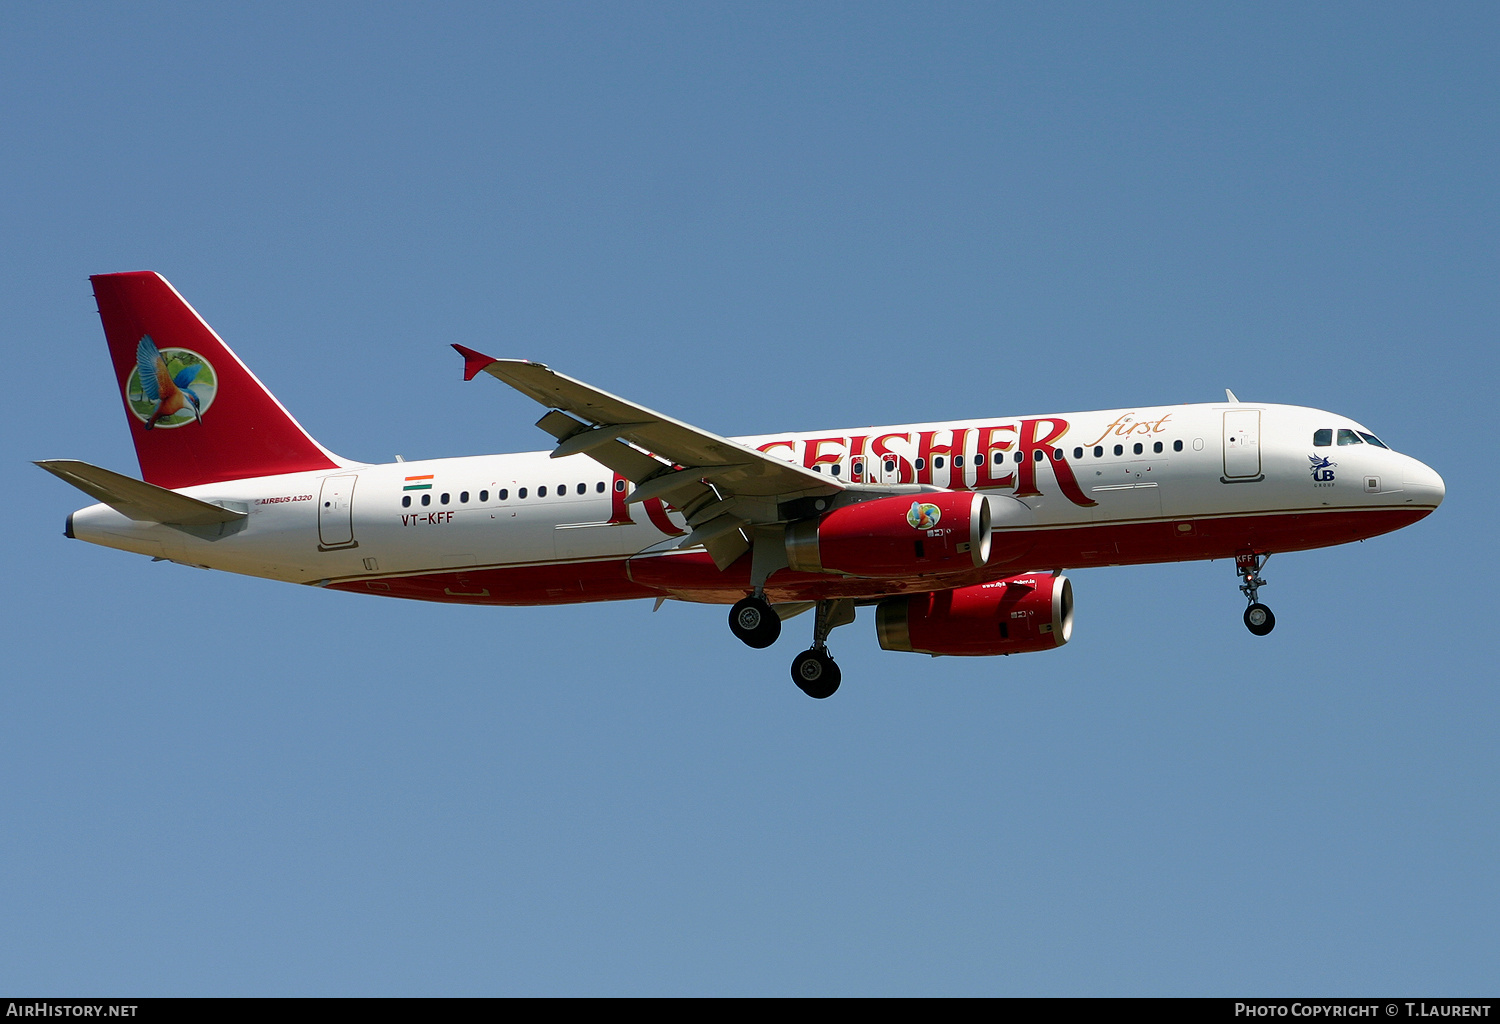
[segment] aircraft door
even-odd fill
[[[1250,482],[1262,478],[1259,444],[1261,409],[1229,410],[1224,413],[1223,438],[1224,482]]]
[[[356,475],[329,476],[323,480],[319,499],[318,522],[320,551],[357,546],[353,538],[352,523],[352,495],[357,479]]]
[[[902,459],[894,454],[877,455],[872,453],[864,457],[866,465],[866,480],[872,483],[883,484],[892,484],[902,482]]]

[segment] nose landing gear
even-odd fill
[[[833,628],[855,621],[854,601],[847,599],[817,601],[813,646],[796,657],[791,666],[792,679],[803,692],[816,699],[825,699],[835,693],[841,683],[841,671],[826,650],[826,637]]]
[[[1267,636],[1275,627],[1275,617],[1269,608],[1258,601],[1258,590],[1267,583],[1260,575],[1260,571],[1271,556],[1249,553],[1236,556],[1236,571],[1243,581],[1239,589],[1246,597],[1249,604],[1244,614],[1244,623],[1251,633],[1257,636]]]

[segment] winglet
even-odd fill
[[[1230,388],[1226,388],[1225,391],[1227,401],[1229,402],[1238,404],[1240,401]]]
[[[494,357],[488,356],[459,344],[455,343],[451,346],[465,358],[464,381],[470,381],[478,374],[497,361]]]

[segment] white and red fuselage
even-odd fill
[[[1070,636],[1072,597],[1062,569],[1234,557],[1249,601],[1245,624],[1263,636],[1275,621],[1255,597],[1265,556],[1363,539],[1404,527],[1433,512],[1445,495],[1439,475],[1343,416],[1309,408],[1242,401],[984,419],[722,438],[526,361],[496,360],[462,347],[468,378],[486,371],[551,409],[537,424],[559,440],[553,451],[378,464],[351,463],[317,444],[163,278],[151,272],[95,276],[95,290],[144,481],[72,461],[38,464],[103,501],[69,516],[68,536],[179,563],[365,594],[467,604],[534,605],[644,598],[735,604],[730,627],[751,647],[774,642],[781,614],[817,607],[814,646],[792,666],[797,683],[814,696],[830,694],[839,680],[823,639],[861,603],[879,603],[880,643],[892,649],[948,654],[1012,653],[1058,646]]]
[[[736,439],[749,446],[844,480],[935,484],[950,490],[974,490],[991,499],[993,538],[986,564],[959,572],[892,580],[781,569],[764,587],[772,601],[865,598],[981,583],[1025,571],[1233,557],[1238,551],[1285,552],[1349,542],[1399,529],[1429,514],[1443,498],[1443,482],[1433,470],[1409,456],[1368,443],[1314,447],[1316,431],[1370,433],[1345,417],[1298,406],[1219,403],[768,435]],[[458,603],[534,605],[661,596],[729,604],[750,592],[748,558],[721,572],[703,550],[676,550],[687,523],[658,499],[627,505],[632,484],[582,454],[553,460],[542,452],[361,465],[187,487],[181,493],[247,510],[244,523],[220,536],[202,536],[165,525],[133,521],[103,504],[73,514],[71,535],[98,544],[204,567],[364,593]],[[1331,459],[1332,466],[1313,470],[1314,455]]]

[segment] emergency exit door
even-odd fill
[[[320,550],[357,546],[352,534],[352,496],[357,475],[340,475],[328,477],[323,480],[319,500],[318,521]]]
[[[1248,482],[1262,478],[1259,440],[1261,409],[1233,410],[1224,412],[1223,440],[1224,482]]]

